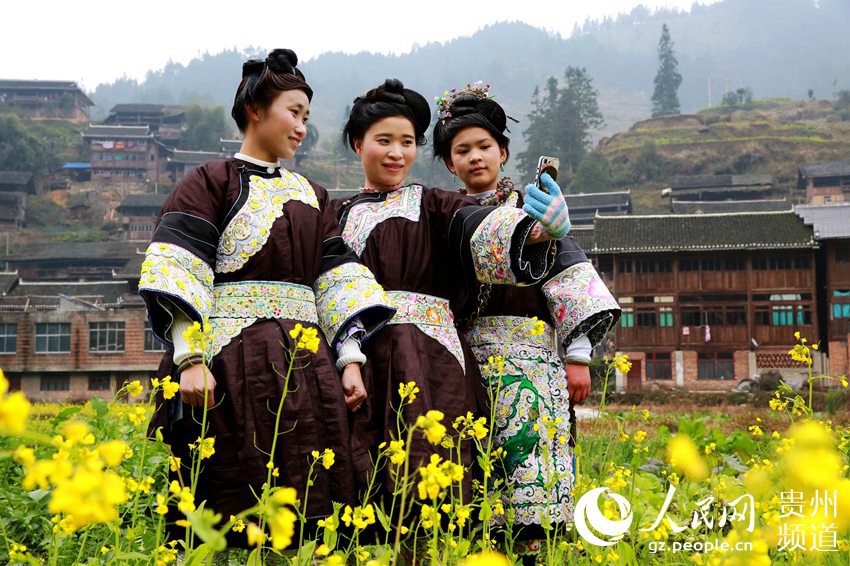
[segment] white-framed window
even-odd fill
[[[71,323],[37,323],[35,333],[36,344],[35,349],[36,354],[71,353]]]
[[[17,324],[13,323],[0,323],[0,354],[12,354],[16,353],[17,337]]]
[[[104,322],[91,322],[89,325],[90,336],[89,345],[89,351],[99,353],[108,353],[123,352],[125,344],[125,324],[122,320],[117,322],[111,321]]]

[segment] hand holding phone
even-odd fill
[[[541,175],[545,173],[549,174],[553,181],[557,181],[559,166],[559,159],[555,157],[541,156],[540,155],[537,166],[537,171],[535,177],[535,183],[538,188],[548,194],[549,191],[541,181]]]

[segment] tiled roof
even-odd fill
[[[129,292],[127,281],[71,282],[51,283],[21,281],[6,297],[0,298],[0,310],[21,310],[30,309],[43,310],[58,309],[63,299],[83,307],[96,308],[104,308],[123,304]]]
[[[800,177],[814,177],[831,176],[850,175],[850,161],[838,161],[816,164],[810,164],[804,165],[799,168]]]
[[[738,175],[698,175],[696,176],[677,176],[671,177],[668,183],[673,190],[682,189],[707,188],[728,188],[741,187],[764,186],[770,187],[773,183],[773,178],[769,175],[754,175],[750,176]]]
[[[17,270],[12,272],[0,272],[0,295],[7,295],[18,282],[18,274]]]
[[[179,150],[175,149],[167,159],[169,163],[173,163],[199,165],[205,162],[225,156],[224,154],[217,152],[201,151]]]
[[[19,185],[21,186],[26,185],[31,181],[33,174],[29,172],[15,171],[0,171],[0,184],[9,185]]]
[[[617,206],[631,208],[631,198],[630,191],[622,191],[618,192],[590,193],[569,194],[564,196],[570,209],[591,208],[601,208]]]
[[[817,247],[811,230],[793,211],[783,212],[731,213],[711,214],[636,216],[598,216],[595,220],[595,253],[651,252],[671,252],[689,250],[748,250],[771,249],[808,248]]]
[[[92,106],[95,104],[93,103],[75,81],[31,80],[8,80],[0,79],[0,91],[14,92],[15,91],[41,90],[58,91],[75,91],[82,95],[85,103]]]
[[[228,139],[220,138],[219,142],[221,147],[221,151],[229,155],[233,155],[234,153],[238,152],[241,147],[243,140],[239,139]]]
[[[795,209],[796,214],[801,217],[804,223],[812,227],[816,239],[850,238],[850,203],[836,203],[821,205],[798,205]]]
[[[38,261],[58,259],[63,260],[90,259],[114,259],[129,258],[134,255],[139,246],[138,242],[116,241],[107,241],[105,242],[83,242],[38,244],[8,256],[4,259],[17,262],[28,261]]]
[[[569,233],[569,235],[573,237],[580,247],[588,253],[592,252],[595,246],[594,234],[594,230],[593,226],[573,226]]]
[[[784,197],[779,199],[743,200],[705,201],[688,201],[673,199],[671,205],[673,214],[681,214],[717,213],[732,212],[787,211],[792,209],[792,205]]]
[[[161,104],[139,103],[124,103],[120,104],[116,104],[110,111],[110,113],[120,113],[124,112],[129,113],[155,113],[162,112],[165,106]]]
[[[118,212],[122,212],[132,208],[137,208],[156,209],[157,213],[162,207],[169,194],[159,194],[132,194],[127,196],[116,209]]]
[[[151,138],[152,134],[147,126],[94,125],[90,125],[82,137],[91,138]]]

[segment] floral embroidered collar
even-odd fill
[[[498,206],[507,201],[511,194],[515,192],[514,184],[509,177],[504,177],[498,181],[497,187],[492,191],[488,191],[483,194],[474,195],[482,206]],[[466,188],[462,188],[457,191],[463,194],[468,194]]]

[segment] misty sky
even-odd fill
[[[290,47],[305,61],[326,51],[398,53],[408,52],[413,45],[470,35],[485,25],[501,21],[522,21],[568,37],[575,23],[630,11],[640,3],[651,9],[667,7],[688,10],[693,3],[710,4],[719,0],[511,0],[454,0],[392,3],[309,0],[300,2],[291,0],[238,2],[182,0],[143,0],[139,2],[102,1],[60,2],[53,0],[17,0],[3,5],[4,26],[0,39],[0,79],[76,80],[91,91],[97,84],[125,76],[142,79],[148,70],[162,68],[169,60],[184,63],[206,52],[215,53],[228,48],[261,48]]]

